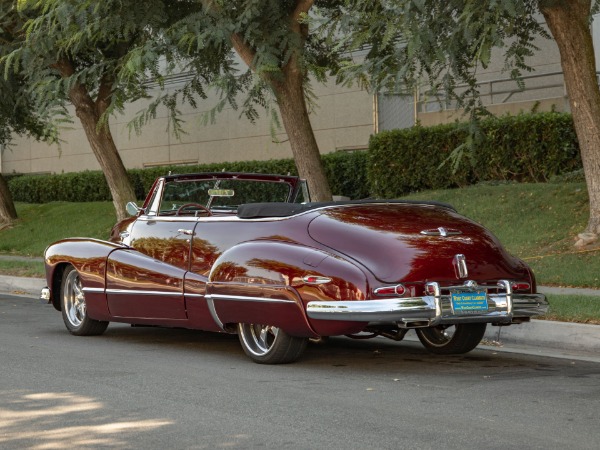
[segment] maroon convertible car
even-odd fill
[[[413,328],[426,349],[437,354],[467,353],[479,344],[488,324],[499,325],[519,324],[547,311],[548,304],[544,296],[537,293],[534,275],[525,263],[507,253],[495,237],[483,227],[457,213],[449,204],[393,200],[370,200],[311,203],[305,181],[293,176],[232,173],[206,173],[164,176],[156,180],[141,208],[133,203],[126,205],[132,217],[116,224],[108,241],[78,238],[65,239],[49,246],[45,254],[47,286],[41,296],[61,312],[67,329],[74,335],[103,334],[110,321],[144,325],[187,328],[238,334],[243,350],[254,362],[275,364],[294,361],[303,353],[308,340],[337,335],[365,338],[379,336],[400,340]]]

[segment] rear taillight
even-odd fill
[[[402,296],[406,292],[406,288],[401,284],[393,286],[385,286],[377,288],[373,291],[375,295],[380,296]]]
[[[532,288],[531,287],[530,283],[526,282],[514,282],[510,284],[513,291],[528,291]]]

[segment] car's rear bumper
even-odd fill
[[[488,307],[486,311],[479,311],[470,313],[454,311],[450,294],[442,295],[438,290],[438,295],[404,298],[397,298],[357,301],[310,301],[307,306],[307,314],[310,319],[370,322],[394,322],[401,326],[408,327],[424,327],[445,324],[472,323],[486,323],[509,324],[515,322],[521,322],[535,316],[542,315],[547,312],[549,305],[544,294],[525,294],[508,292],[492,294],[488,294]]]

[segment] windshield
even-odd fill
[[[183,205],[191,203],[202,205],[212,210],[236,210],[239,205],[247,203],[278,202],[287,202],[290,195],[291,185],[284,182],[259,181],[253,180],[223,179],[221,180],[188,180],[182,181],[178,180],[167,182],[164,188],[159,214],[166,215],[176,212]]]

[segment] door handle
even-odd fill
[[[187,235],[192,236],[195,234],[193,230],[187,229],[178,229],[178,231],[179,233]]]

